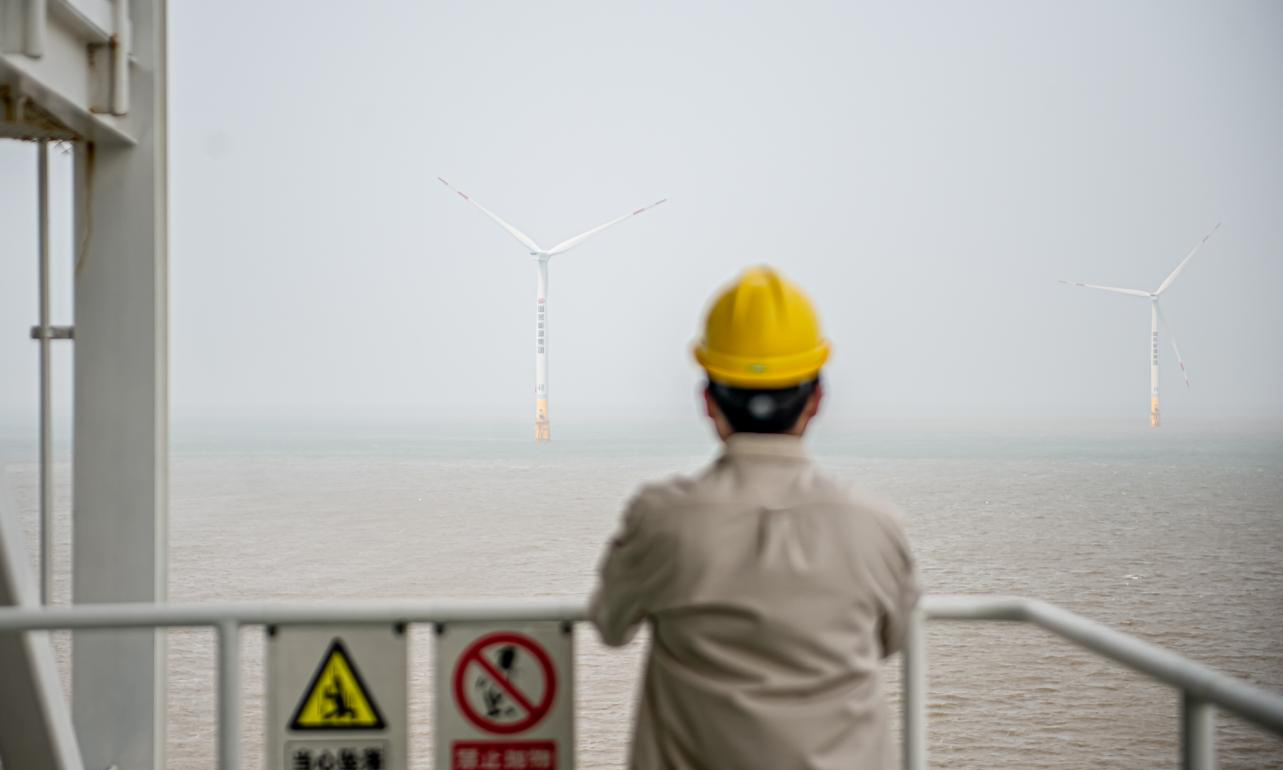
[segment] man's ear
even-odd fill
[[[705,405],[705,409],[707,416],[715,421],[721,414],[711,393],[711,386],[706,384],[703,390],[703,396]]]
[[[720,439],[725,440],[732,434],[733,430],[712,395],[711,385],[706,385],[703,392],[706,413],[713,425]]]
[[[794,426],[790,432],[795,435],[803,435],[812,419],[817,415],[819,408],[824,396],[824,392],[822,382],[817,382]]]
[[[820,405],[823,400],[825,393],[823,382],[818,380],[810,397],[805,411],[809,418],[813,418],[818,413]]]

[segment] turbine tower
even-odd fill
[[[547,249],[541,247],[529,237],[451,185],[443,178],[437,177],[443,184],[484,213],[528,249],[537,264],[536,304],[535,373],[536,384],[535,395],[535,441],[550,441],[548,365],[548,263],[551,257],[566,252],[599,233],[623,221],[664,203],[663,199],[611,220]]]
[[[1165,280],[1154,291],[1120,288],[1060,280],[1061,283],[1146,298],[1151,301],[1151,335],[1150,340],[1151,388],[1150,419],[1151,427],[1160,427],[1159,386],[1159,354],[1158,327],[1161,320],[1165,331],[1170,340],[1187,387],[1190,383],[1178,346],[1159,304],[1159,296],[1167,290],[1192,258],[1220,226],[1219,221],[1200,242],[1196,244]]]

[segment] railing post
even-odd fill
[[[49,144],[46,139],[37,143],[38,214],[39,368],[40,413],[39,417],[40,477],[40,527],[41,603],[47,606],[52,604],[54,571],[54,508],[51,333],[50,238]],[[45,12],[33,3],[29,9],[30,13]]]
[[[1211,704],[1195,697],[1186,691],[1182,691],[1181,718],[1181,745],[1183,770],[1215,770],[1216,765],[1215,748],[1215,707]]]
[[[239,700],[239,624],[235,621],[223,621],[217,626],[219,711],[218,732],[218,767],[222,770],[237,770],[239,757],[239,721],[240,717]]]
[[[927,770],[926,730],[927,724],[927,656],[925,630],[925,610],[920,605],[912,610],[908,618],[902,657],[902,757],[904,770]]]

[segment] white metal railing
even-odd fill
[[[1214,732],[1215,708],[1221,708],[1283,737],[1283,697],[1051,604],[1023,597],[995,596],[942,596],[926,598],[910,620],[903,658],[903,723],[904,769],[925,770],[927,766],[926,749],[926,658],[925,620],[994,620],[1032,623],[1086,649],[1174,687],[1182,692],[1181,719],[1182,767],[1188,770],[1210,770],[1216,766]]]
[[[1188,770],[1209,770],[1215,767],[1214,718],[1217,706],[1283,737],[1283,696],[1277,695],[1053,605],[1032,598],[998,596],[935,596],[925,598],[910,619],[903,657],[903,767],[907,770],[926,770],[927,668],[925,625],[926,619],[964,621],[987,620],[1029,622],[1091,651],[1181,690],[1182,767]],[[73,629],[205,627],[217,632],[218,759],[221,770],[236,770],[239,745],[239,632],[245,626],[353,624],[426,624],[468,622],[584,621],[586,607],[578,600],[526,599],[353,602],[329,602],[322,604],[244,603],[188,605],[176,604],[97,604],[50,608],[0,608],[0,632]]]

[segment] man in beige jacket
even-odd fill
[[[893,511],[859,497],[815,468],[800,440],[824,396],[819,374],[830,350],[806,295],[769,268],[753,268],[716,298],[695,354],[708,376],[705,407],[726,449],[702,474],[644,486],[631,502],[600,564],[600,583],[591,601],[590,615],[606,645],[625,645],[646,621],[652,636],[631,749],[630,767],[639,770],[854,770],[892,767],[894,760],[878,663],[901,647],[906,619],[919,597],[915,569],[901,524]]]

